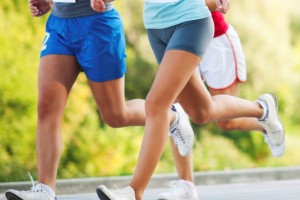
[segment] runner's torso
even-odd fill
[[[205,0],[145,0],[144,11],[144,24],[147,29],[159,29],[166,28],[185,22],[189,21],[196,20],[208,17],[211,15],[204,1]]]
[[[53,5],[52,14],[57,17],[65,18],[69,18],[86,16],[98,14],[100,13],[95,11],[91,8],[90,4],[90,0],[76,0],[76,2],[74,3],[59,3],[54,1]],[[107,11],[112,9],[112,3],[108,3],[110,4],[107,4],[106,9]]]

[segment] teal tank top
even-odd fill
[[[196,20],[209,17],[211,14],[207,6],[206,5],[204,0],[145,0],[144,9],[144,24],[146,29],[161,29],[166,28],[188,21]]]

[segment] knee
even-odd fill
[[[191,112],[190,114],[189,112],[189,115],[192,121],[197,124],[203,124],[207,123],[211,121],[212,111],[212,109],[208,107],[206,108],[200,108]]]
[[[108,125],[113,128],[118,128],[126,126],[126,117],[125,113],[120,112],[116,111],[111,111],[109,112],[103,112],[102,111],[101,116],[104,122]]]
[[[60,117],[60,115],[62,115],[64,108],[64,104],[60,102],[54,101],[53,99],[49,98],[43,98],[39,100],[37,110],[38,108],[38,120],[43,120],[52,116]]]
[[[158,101],[150,95],[148,95],[145,101],[145,108],[146,116],[152,115],[156,113],[157,113],[158,110],[159,112],[158,105],[160,105]],[[156,105],[158,106],[155,106]]]
[[[145,101],[145,108],[146,116],[149,117],[155,117],[159,116],[163,117],[163,115],[167,114],[170,109],[171,111],[171,107],[170,105],[169,109],[163,106],[161,101],[160,101],[156,98],[152,98],[148,96]]]

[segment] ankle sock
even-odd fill
[[[193,182],[182,179],[180,179],[180,181],[187,185],[191,188],[194,188],[195,186],[195,184]]]
[[[268,108],[266,103],[263,101],[257,100],[256,102],[263,108],[263,112],[264,112],[262,117],[259,119],[260,121],[264,120],[267,116],[268,112]]]

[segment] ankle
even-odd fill
[[[263,110],[263,114],[262,115],[259,119],[260,121],[265,119],[267,117],[268,113],[268,108],[266,102],[265,102],[261,100],[256,100],[256,101],[262,109]]]
[[[137,193],[135,193],[135,200],[142,200],[142,195]]]
[[[132,185],[129,186],[134,190],[135,198],[135,200],[142,200],[143,193],[140,189],[139,191],[138,188]]]
[[[178,181],[180,181],[191,188],[194,188],[195,186],[195,184],[191,181],[193,180],[189,180],[181,179]]]

